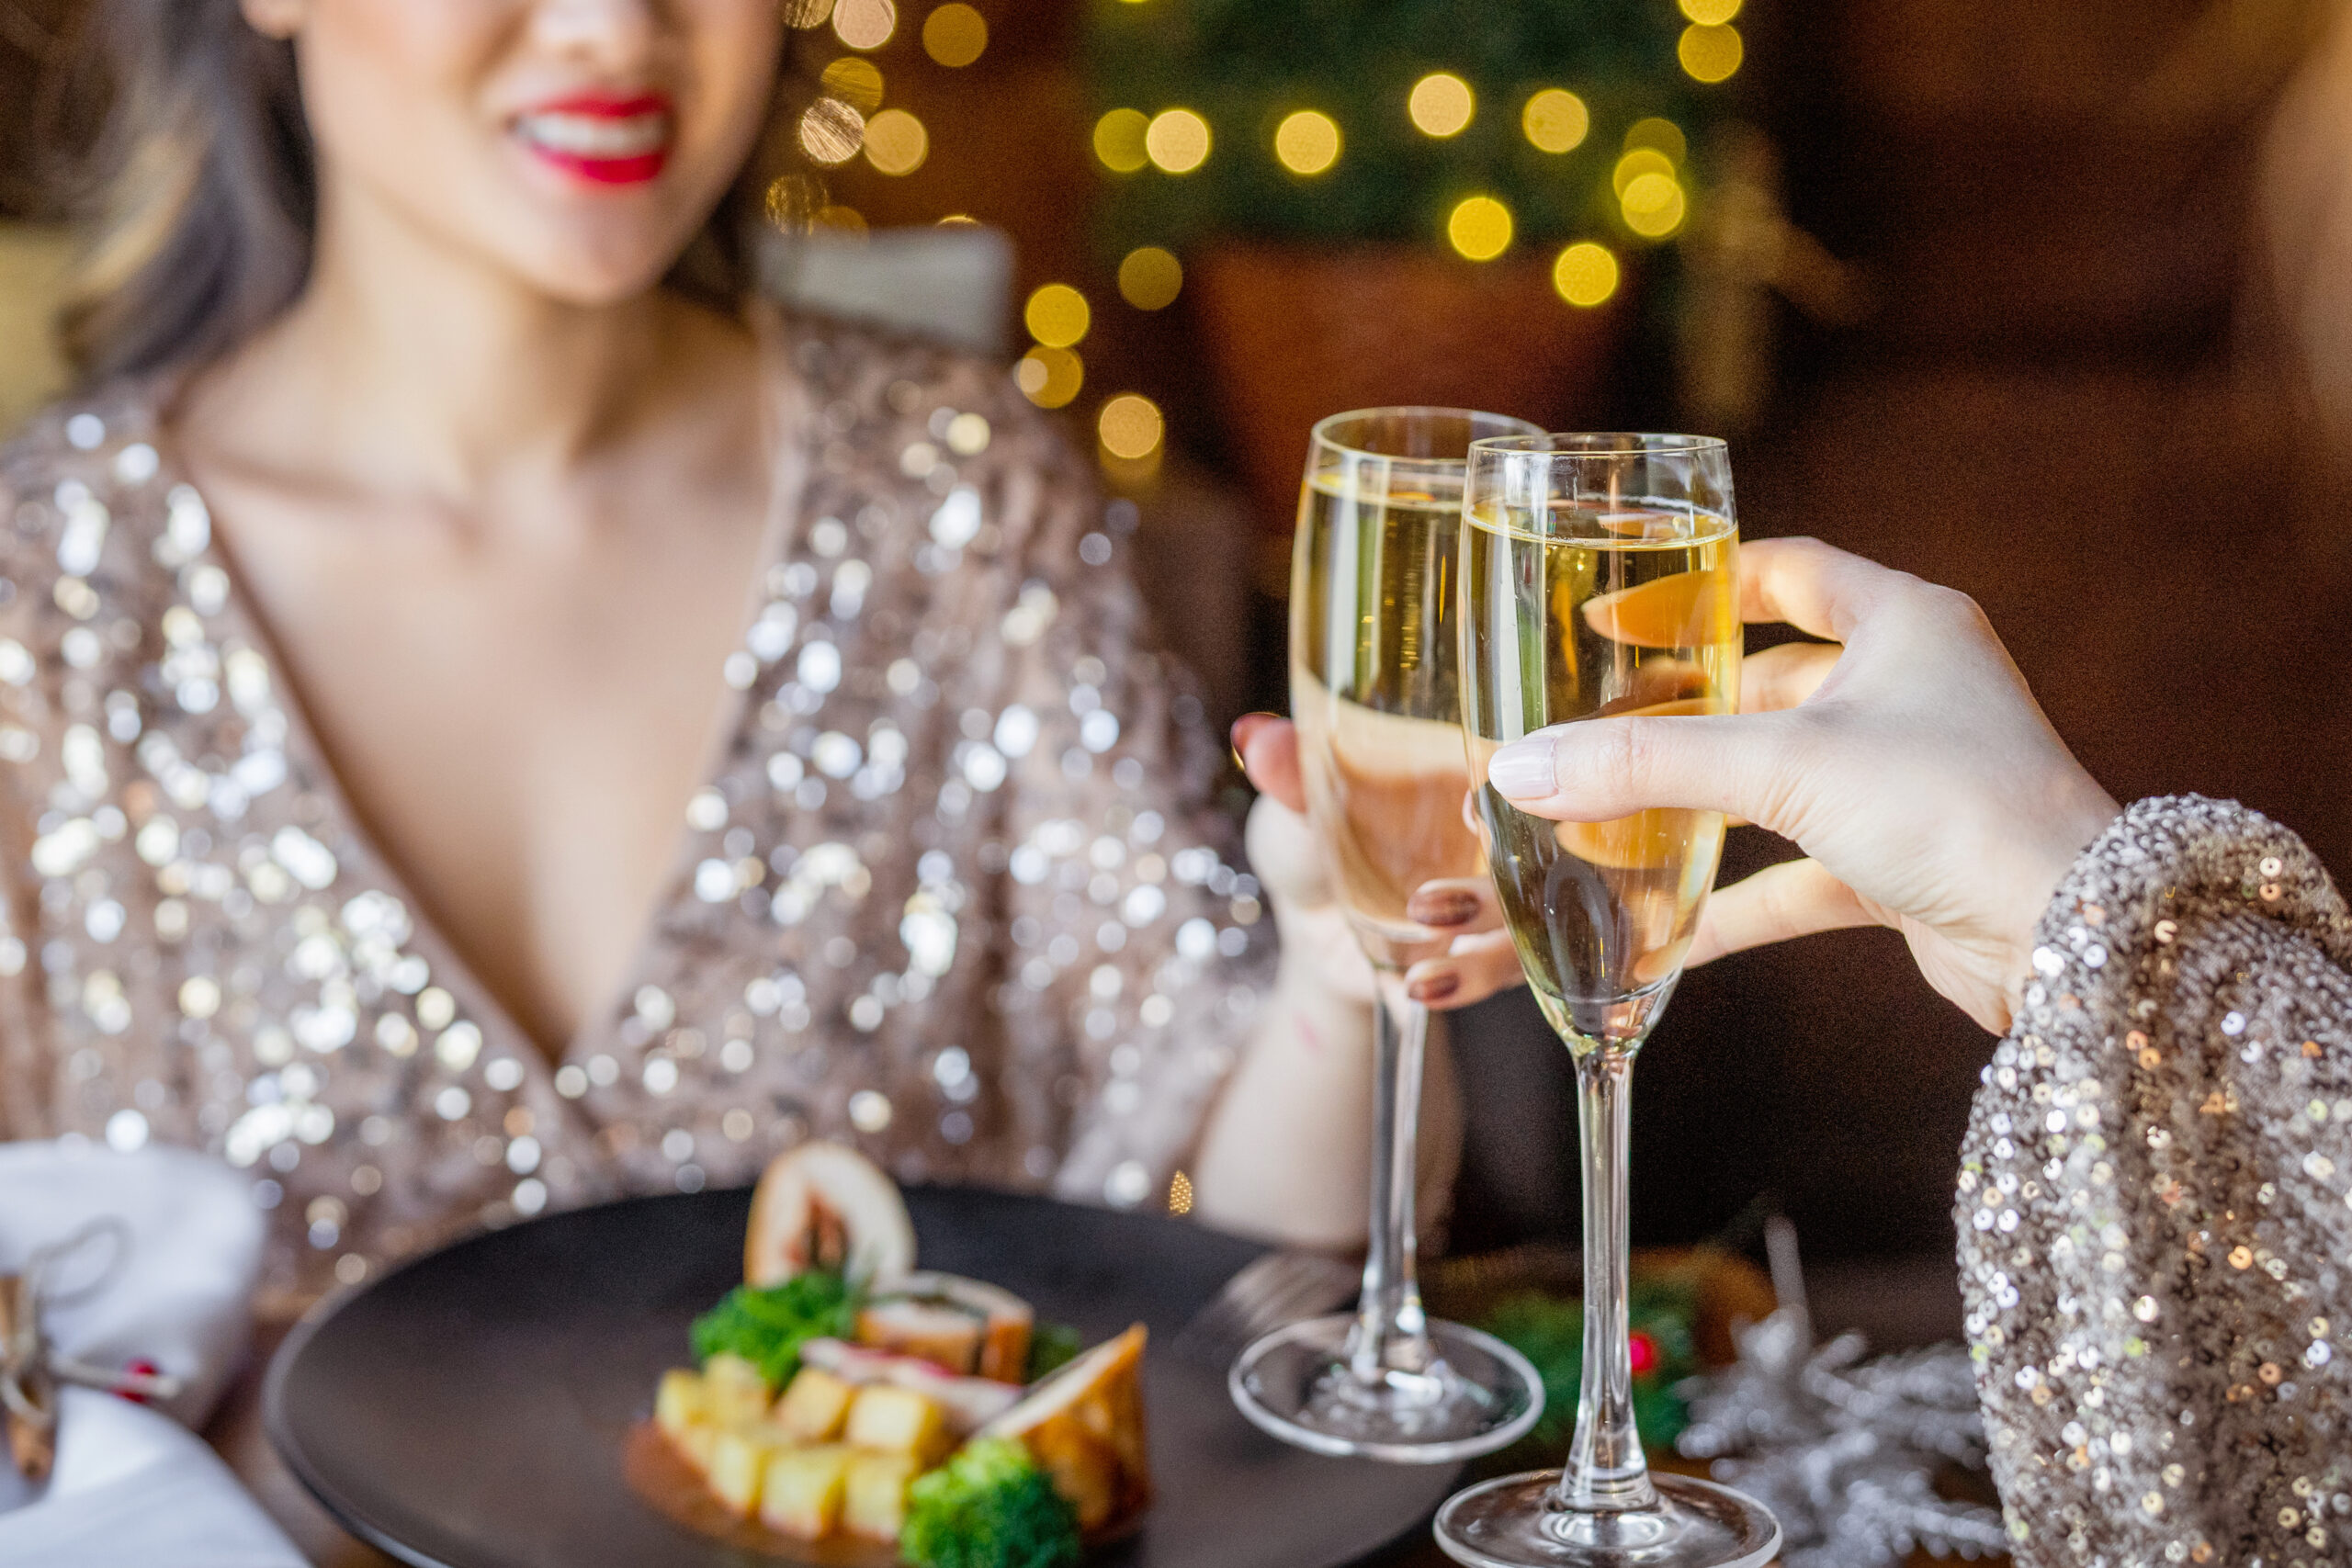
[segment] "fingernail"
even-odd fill
[[[1526,739],[1500,748],[1488,761],[1487,781],[1498,793],[1510,799],[1542,799],[1555,792],[1556,778],[1551,737]]]
[[[1472,894],[1458,889],[1434,893],[1416,893],[1408,900],[1407,918],[1424,927],[1452,927],[1466,923],[1478,913],[1479,900]]]
[[[1247,772],[1245,751],[1248,737],[1261,722],[1278,716],[1263,713],[1251,713],[1241,716],[1233,722],[1228,734],[1230,750],[1237,769]]]
[[[1442,1001],[1453,996],[1460,987],[1460,976],[1453,972],[1442,971],[1411,982],[1408,985],[1408,995],[1412,1000],[1425,1004]]]

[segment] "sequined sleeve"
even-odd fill
[[[994,1009],[1007,1035],[1007,1064],[1060,1062],[1054,1073],[1020,1072],[1029,1095],[1049,1092],[1063,1104],[1056,1190],[1080,1201],[1164,1204],[1268,982],[1273,939],[1254,879],[1236,866],[1236,825],[1211,802],[1227,762],[1208,734],[1189,676],[1157,649],[1129,570],[1133,505],[1105,501],[1057,429],[1010,398],[995,410],[1011,449],[1027,457],[986,492],[1006,558],[1020,567],[1007,575],[970,653],[961,732],[947,771],[967,789],[1000,794],[1002,864]]]
[[[1955,1211],[1963,1294],[1995,1465],[2018,1564],[2343,1562],[2352,1546],[2352,1403],[2335,1343],[2352,1320],[2352,921],[2328,875],[2297,837],[2243,807],[2187,796],[2139,802],[2109,829],[2071,871],[2038,929],[2032,976],[2015,1025],[1986,1067],[1965,1143]]]
[[[34,987],[39,970],[25,937],[36,928],[27,903],[29,888],[20,869],[28,864],[30,844],[25,828],[40,811],[28,766],[40,749],[41,689],[34,649],[41,645],[22,625],[27,613],[20,584],[35,578],[18,568],[17,555],[33,547],[26,536],[45,532],[48,498],[36,498],[22,481],[21,462],[0,461],[0,1142],[50,1136],[57,1131],[49,1113],[62,1064],[57,1062]]]

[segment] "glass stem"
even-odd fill
[[[1576,1056],[1583,1172],[1584,1304],[1581,1384],[1575,1433],[1555,1501],[1556,1506],[1579,1512],[1622,1512],[1654,1507],[1657,1502],[1634,1417],[1628,1314],[1629,1270],[1628,1191],[1630,1080],[1634,1051],[1623,1043],[1603,1043]]]
[[[1374,1129],[1371,1194],[1371,1235],[1355,1328],[1350,1349],[1351,1369],[1361,1381],[1378,1382],[1389,1371],[1422,1372],[1432,1359],[1418,1280],[1415,1202],[1419,1107],[1428,1023],[1428,1008],[1406,996],[1401,972],[1377,971]]]

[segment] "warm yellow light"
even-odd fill
[[[1206,160],[1211,149],[1211,130],[1205,119],[1190,109],[1171,108],[1153,117],[1145,130],[1144,146],[1150,162],[1165,173],[1180,175],[1191,172]]]
[[[885,85],[883,74],[871,61],[853,55],[840,58],[828,64],[820,74],[820,83],[826,93],[849,104],[863,114],[871,114],[882,102]]]
[[[881,174],[900,176],[912,174],[927,158],[928,140],[926,130],[913,115],[902,109],[891,108],[876,115],[867,124],[864,146],[869,163]]]
[[[1704,26],[1718,26],[1731,22],[1742,9],[1742,0],[1679,0],[1679,9],[1689,21]]]
[[[1185,1172],[1177,1170],[1171,1179],[1169,1197],[1169,1213],[1181,1216],[1190,1213],[1194,1201],[1194,1186]]]
[[[1448,220],[1448,238],[1458,253],[1474,261],[1490,260],[1505,252],[1512,240],[1513,219],[1507,206],[1491,197],[1478,196],[1465,198],[1453,207]]]
[[[877,50],[888,40],[896,28],[897,13],[894,0],[835,0],[832,17],[834,30],[843,44],[857,50]]]
[[[1552,274],[1555,289],[1571,305],[1585,308],[1596,307],[1612,297],[1620,282],[1620,267],[1613,254],[1600,244],[1583,241],[1566,247],[1555,260]]]
[[[1590,113],[1581,98],[1565,89],[1552,88],[1537,92],[1527,101],[1521,115],[1522,130],[1530,143],[1544,152],[1564,153],[1581,144],[1589,132]]]
[[[868,223],[863,215],[854,209],[840,205],[828,205],[819,209],[812,220],[817,227],[835,231],[845,234],[862,236],[868,232]]]
[[[785,0],[781,16],[786,24],[796,28],[808,29],[822,26],[831,17],[833,0]]]
[[[1038,288],[1029,298],[1024,310],[1024,321],[1033,338],[1048,348],[1068,349],[1083,339],[1091,324],[1091,309],[1083,294],[1067,284],[1050,283]]]
[[[988,28],[983,15],[970,6],[955,0],[933,10],[925,22],[921,39],[927,53],[936,63],[956,69],[972,63],[979,58],[988,43]]]
[[[1092,147],[1099,161],[1114,173],[1128,174],[1142,169],[1149,160],[1145,142],[1149,121],[1147,116],[1133,108],[1114,108],[1099,118],[1092,134]]]
[[[967,214],[956,213],[944,216],[936,220],[936,226],[944,227],[979,227],[978,220]]]
[[[1273,145],[1278,160],[1291,172],[1303,175],[1317,175],[1329,168],[1340,155],[1342,140],[1339,126],[1329,116],[1315,110],[1298,110],[1283,118],[1274,133]]]
[[[1032,349],[1015,365],[1015,382],[1021,391],[1038,406],[1050,409],[1064,407],[1076,398],[1083,384],[1083,365],[1079,355],[1067,350],[1040,346]]]
[[[1122,393],[1106,401],[1098,416],[1098,434],[1104,450],[1114,457],[1132,462],[1148,457],[1159,448],[1164,436],[1164,419],[1159,408],[1148,399],[1135,393]]]
[[[1628,152],[1646,148],[1658,152],[1678,166],[1687,160],[1689,150],[1687,135],[1673,121],[1661,118],[1652,117],[1638,120],[1628,129],[1623,142],[1623,149]]]
[[[1744,43],[1737,30],[1729,25],[1713,26],[1694,24],[1684,30],[1678,46],[1678,56],[1688,75],[1703,84],[1721,83],[1736,73],[1744,60]]]
[[[1450,137],[1466,128],[1475,114],[1475,96],[1467,82],[1451,73],[1438,72],[1425,76],[1415,84],[1408,97],[1408,114],[1415,127],[1431,137]]]
[[[811,223],[818,209],[824,205],[825,197],[822,184],[808,175],[794,173],[780,175],[770,184],[765,192],[764,207],[769,220],[780,230],[795,233],[804,231]]]
[[[1620,158],[1612,172],[1612,190],[1622,199],[1633,181],[1645,175],[1655,174],[1672,179],[1677,172],[1673,162],[1656,148],[1635,148]]]
[[[1117,281],[1121,295],[1130,305],[1141,310],[1157,310],[1173,302],[1182,289],[1183,269],[1177,256],[1158,246],[1146,246],[1131,251],[1119,265]]]
[[[1661,239],[1672,233],[1681,224],[1687,209],[1687,199],[1680,184],[1669,175],[1645,172],[1629,182],[1620,199],[1626,226],[1644,238]]]
[[[816,162],[830,165],[842,164],[856,154],[864,140],[865,119],[854,107],[835,99],[820,98],[808,107],[798,121],[797,135],[803,150]]]

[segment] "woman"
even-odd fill
[[[1966,1319],[1998,1483],[2018,1563],[2342,1563],[2352,1534],[2352,1393],[2335,1344],[2352,1325],[2352,919],[2324,871],[2293,835],[2242,807],[2188,796],[2117,807],[2054,736],[1980,613],[1962,596],[1802,539],[1743,547],[1744,614],[1836,640],[1779,648],[1749,660],[1740,716],[1596,719],[1498,750],[1491,781],[1525,809],[1554,818],[1599,821],[1650,806],[1724,809],[1792,839],[1807,853],[1713,895],[1691,961],[1807,932],[1872,922],[1898,927],[1935,987],[2003,1038],[1986,1066],[1962,1156],[1955,1213]]]
[[[1181,1163],[1206,1215],[1273,1234],[1337,1242],[1360,1230],[1368,1123],[1368,987],[1292,815],[1269,806],[1258,828],[1272,886],[1238,872],[1202,807],[1216,762],[1175,672],[1159,660],[1082,467],[996,368],[824,323],[743,318],[697,300],[729,283],[729,222],[756,198],[784,34],[774,0],[209,0],[123,6],[115,199],[70,334],[96,389],[44,419],[1,462],[0,644],[8,932],[0,941],[0,1132],[195,1144],[246,1168],[277,1224],[266,1306],[288,1306],[457,1227],[611,1193],[740,1181],[803,1136],[854,1141],[908,1177],[998,1181],[1124,1204],[1165,1201]]]

